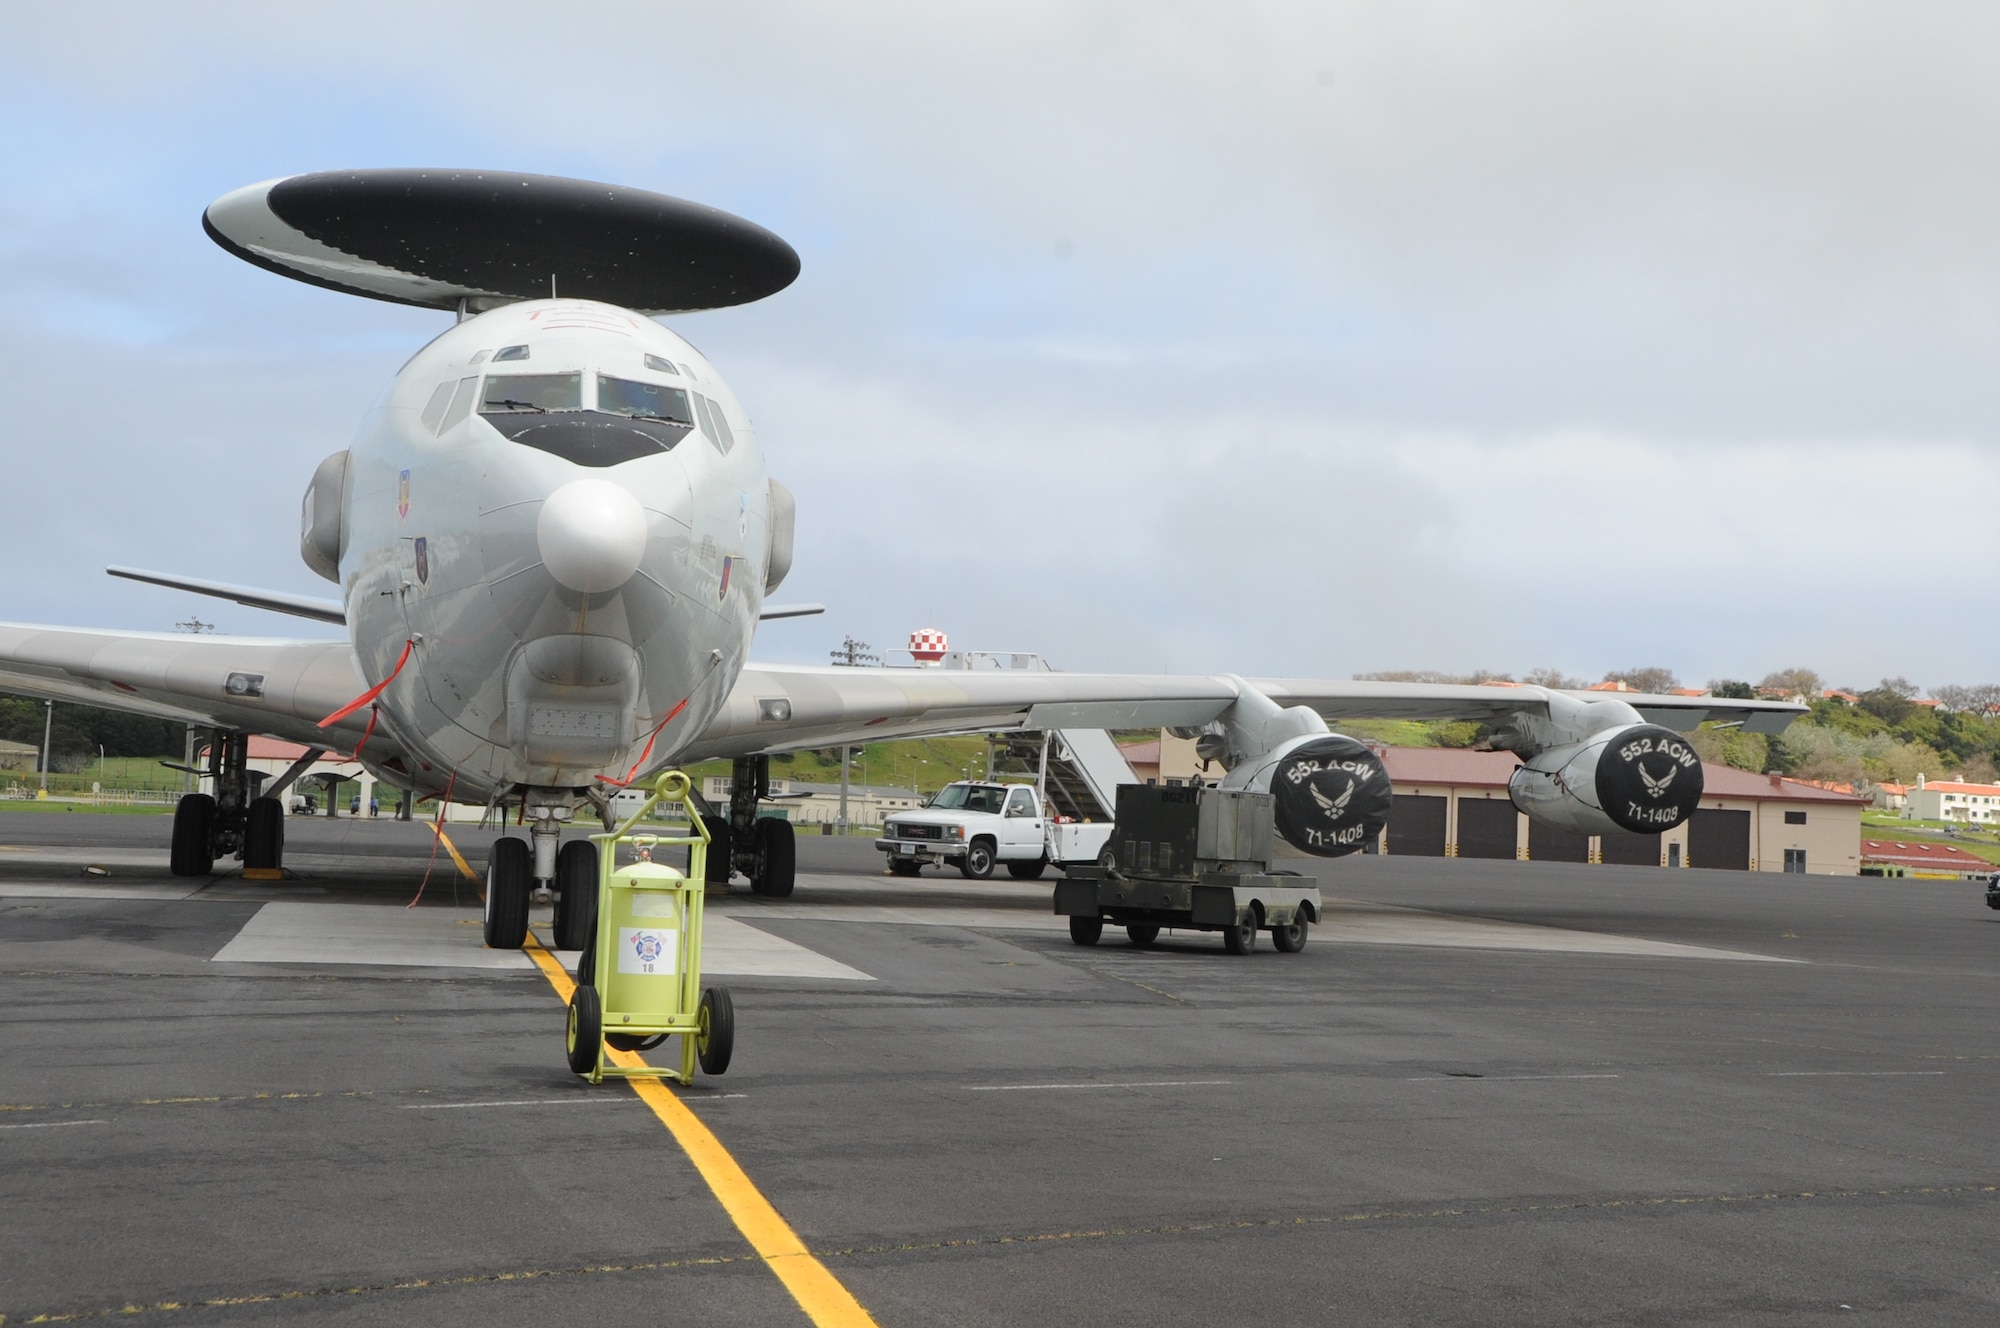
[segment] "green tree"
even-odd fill
[[[1646,667],[1614,671],[1604,674],[1603,682],[1622,682],[1635,691],[1656,694],[1668,693],[1680,687],[1678,676],[1670,669],[1662,667]]]

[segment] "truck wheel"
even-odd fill
[[[972,841],[960,866],[961,874],[968,879],[985,880],[992,876],[995,864],[995,848],[992,839],[981,837]]]
[[[1070,936],[1073,942],[1080,946],[1095,946],[1101,937],[1104,926],[1100,917],[1071,916],[1069,923]]]
[[[1041,877],[1046,865],[1046,858],[1029,861],[1011,862],[1007,864],[1008,871],[1011,877],[1022,880],[1033,880]]]
[[[1227,952],[1232,955],[1247,955],[1252,953],[1258,928],[1252,923],[1224,928],[1223,935]]]
[[[922,864],[919,860],[907,859],[902,859],[891,857],[887,866],[891,875],[901,877],[917,877],[920,873]]]
[[[553,930],[554,948],[562,950],[581,950],[590,936],[594,924],[599,884],[599,862],[597,845],[586,840],[576,840],[562,846],[557,856],[555,920]]]
[[[570,1070],[579,1075],[589,1075],[596,1067],[602,1033],[601,998],[595,986],[580,986],[575,989],[569,1006],[566,1039],[567,1060]]]
[[[1297,953],[1305,948],[1309,929],[1308,919],[1301,913],[1295,913],[1293,920],[1289,925],[1275,926],[1270,929],[1273,943],[1277,950],[1284,953]]]
[[[1128,938],[1135,947],[1144,948],[1149,947],[1157,941],[1161,928],[1156,925],[1131,924],[1126,927]]]
[[[532,868],[532,853],[526,841],[517,837],[503,837],[494,841],[489,854],[484,922],[484,940],[493,949],[520,949],[525,942],[528,924]]]
[[[184,795],[177,803],[173,822],[170,855],[170,874],[183,877],[206,876],[212,873],[214,861],[211,836],[216,804],[212,795],[197,793]]]

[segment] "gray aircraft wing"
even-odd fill
[[[322,731],[316,724],[366,688],[348,643],[206,635],[119,632],[0,623],[0,691],[93,705],[197,725],[225,727],[317,745],[352,744],[366,725],[367,711]]]
[[[1449,719],[1498,722],[1519,714],[1546,716],[1549,692],[1537,686],[1480,686],[1297,679],[1242,679],[1227,675],[1191,676],[752,664],[739,678],[722,711],[684,756],[688,760],[962,732],[1080,728],[1198,727],[1214,720],[1249,688],[1282,705],[1306,705],[1328,719]],[[1753,732],[1777,733],[1807,708],[1786,702],[1579,691],[1565,694],[1587,702],[1617,700],[1633,705],[1646,720],[1686,732],[1705,720],[1741,725]]]

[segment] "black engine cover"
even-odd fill
[[[1361,742],[1337,734],[1310,740],[1282,756],[1272,773],[1270,789],[1275,801],[1275,828],[1291,845],[1316,856],[1336,857],[1359,851],[1376,842],[1388,819],[1392,798],[1391,782],[1380,759]]]
[[[1705,788],[1701,758],[1683,736],[1659,725],[1638,725],[1624,731],[1606,745],[1596,764],[1595,783],[1600,806],[1606,815],[1626,830],[1653,835],[1678,825],[1693,813]]]

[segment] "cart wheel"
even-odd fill
[[[980,837],[970,843],[960,865],[961,875],[968,879],[987,879],[992,876],[996,860],[994,844],[990,838]]]
[[[697,1015],[696,1049],[701,1069],[707,1074],[722,1075],[728,1067],[733,1053],[733,1006],[727,988],[712,987],[704,989]]]
[[[214,854],[211,842],[211,832],[215,811],[215,800],[211,795],[196,793],[184,795],[177,804],[173,822],[170,855],[170,870],[173,875],[182,877],[207,876],[213,871]]]
[[[1041,878],[1046,864],[1046,858],[1029,861],[1011,862],[1007,864],[1009,875],[1015,879],[1030,880]]]
[[[243,856],[244,866],[248,869],[275,869],[281,867],[284,830],[283,810],[277,798],[261,797],[251,801],[247,812]]]
[[[588,938],[594,925],[599,883],[599,862],[597,845],[586,840],[577,840],[562,846],[557,856],[554,949],[580,949]]]
[[[916,860],[892,858],[889,861],[889,870],[892,875],[900,877],[914,877],[920,874],[922,863]]]
[[[1257,929],[1254,923],[1224,928],[1223,935],[1227,952],[1232,955],[1247,955],[1253,952]]]
[[[1284,926],[1277,926],[1270,929],[1273,943],[1277,950],[1284,953],[1297,953],[1305,947],[1309,930],[1308,919],[1301,913],[1295,913],[1291,924]]]
[[[1145,925],[1133,924],[1126,927],[1127,934],[1132,944],[1136,947],[1144,948],[1152,945],[1157,941],[1161,928],[1156,925]]]
[[[532,856],[527,842],[521,838],[505,837],[495,840],[489,853],[484,924],[484,940],[493,949],[519,949],[524,945],[527,933],[532,866]]]
[[[587,1076],[596,1069],[602,1035],[601,1003],[599,994],[593,986],[578,986],[569,1005],[566,1045],[569,1068],[576,1074]]]
[[[1103,934],[1103,921],[1097,917],[1071,916],[1069,923],[1070,936],[1074,943],[1081,946],[1095,946]]]

